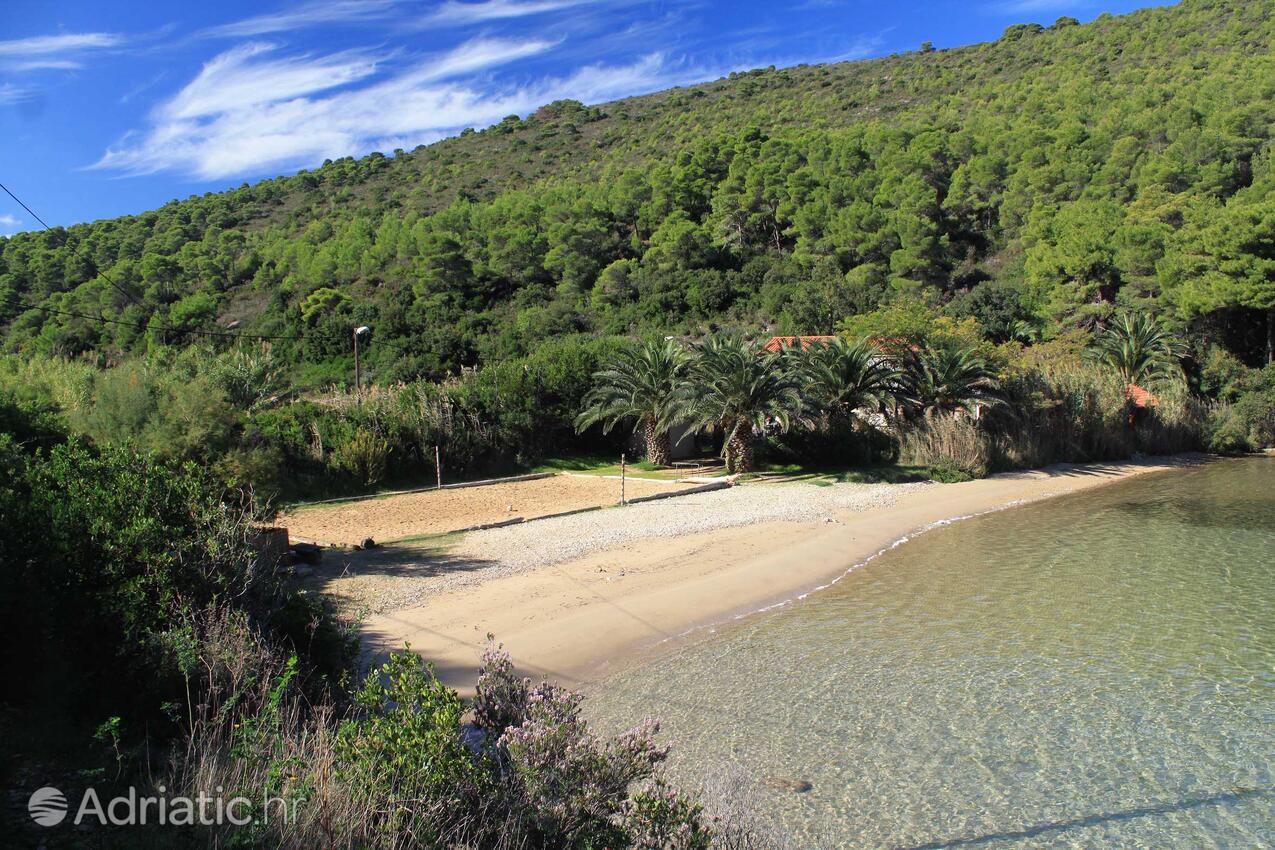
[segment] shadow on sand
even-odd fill
[[[1170,456],[1151,456],[1133,460],[1121,460],[1086,463],[1059,463],[1041,468],[996,473],[994,477],[1005,480],[1026,479],[1043,475],[1053,478],[1108,477],[1115,475],[1122,469],[1132,466],[1140,466],[1170,469],[1183,469],[1197,467],[1212,462],[1216,458],[1200,453],[1186,453]]]
[[[324,591],[330,582],[341,577],[364,575],[379,575],[395,577],[429,578],[465,572],[472,572],[496,566],[498,562],[488,559],[460,557],[451,553],[447,541],[425,544],[399,543],[381,545],[374,549],[361,551],[325,550],[323,561],[315,570],[311,583]]]

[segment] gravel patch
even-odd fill
[[[889,506],[906,490],[926,484],[836,484],[828,486],[805,484],[749,484],[711,492],[546,520],[466,535],[452,553],[464,558],[480,558],[500,563],[501,571],[507,573],[572,560],[600,550],[655,537],[673,537],[770,521],[818,521],[846,511],[860,511]]]
[[[402,543],[364,552],[329,552],[307,586],[333,596],[344,610],[355,615],[375,614],[415,607],[439,592],[586,556],[593,552],[659,537],[672,537],[772,521],[809,522],[835,518],[837,514],[888,507],[908,490],[932,485],[926,482],[909,484],[836,484],[832,485],[751,483],[727,489],[467,533],[462,539],[417,546]]]

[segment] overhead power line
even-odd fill
[[[131,301],[139,306],[143,306],[141,301],[132,293],[117,283],[94,263],[92,268],[96,274],[106,280],[113,287]],[[52,231],[51,227],[24,202],[5,185],[0,182],[0,188],[7,194],[48,231]]]
[[[152,329],[180,335],[185,334],[220,338],[247,339],[262,341],[299,341],[305,338],[305,334],[287,334],[273,335],[214,330],[193,330],[163,325],[149,325]],[[76,312],[27,303],[17,299],[9,299],[9,303],[22,309],[35,310],[109,324],[137,327],[139,323]],[[105,280],[137,306],[146,310],[146,306],[140,299],[120,285],[94,263],[93,268],[97,275]],[[1,182],[0,188],[48,231],[54,230],[22,200]],[[376,341],[377,345],[390,347],[406,354],[403,342],[386,339]]]
[[[7,194],[38,222],[47,230],[53,229],[39,216],[9,189],[1,182],[0,187]]]
[[[304,337],[297,335],[278,335],[244,334],[229,331],[195,330],[162,325],[152,326],[146,325],[151,328],[178,334],[186,334],[221,337],[240,338],[247,338],[266,341],[283,340],[299,340]],[[9,299],[9,303],[20,308],[73,317],[102,323],[126,326],[137,328],[142,323],[64,310],[41,305],[28,304],[16,299]]]

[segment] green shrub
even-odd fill
[[[775,458],[818,466],[861,466],[892,462],[899,456],[898,441],[885,432],[866,423],[838,421],[825,429],[798,428],[770,437],[767,442],[768,452]]]
[[[1242,390],[1247,376],[1250,372],[1238,358],[1224,349],[1217,346],[1210,346],[1200,366],[1200,390],[1209,396],[1223,403],[1233,403]]]
[[[215,465],[218,475],[230,486],[250,489],[259,504],[266,505],[280,495],[283,485],[282,476],[285,460],[284,452],[277,446],[267,444],[252,446],[242,444],[229,450]]]
[[[960,483],[970,481],[981,476],[976,476],[977,468],[973,471],[964,467],[955,459],[948,457],[939,457],[928,467],[928,473],[931,479],[940,483]]]
[[[231,404],[245,411],[249,411],[269,402],[271,398],[283,390],[282,371],[284,366],[268,343],[263,343],[257,348],[235,348],[224,352],[214,358],[208,371],[213,380],[223,391]]]
[[[760,839],[751,824],[757,817],[707,818],[698,799],[669,785],[659,769],[667,751],[653,742],[658,725],[648,721],[615,737],[594,735],[580,713],[580,694],[516,676],[507,654],[488,649],[477,682],[472,724],[464,725],[462,702],[416,654],[399,652],[371,672],[347,711],[328,701],[306,702],[296,686],[296,662],[269,649],[240,618],[217,616],[210,619],[199,649],[200,665],[211,671],[215,685],[164,783],[181,793],[219,786],[301,800],[295,820],[221,829],[208,842],[228,846],[401,848],[482,848],[486,850],[622,850],[707,850],[718,822],[734,848],[779,846]]]
[[[1234,415],[1246,428],[1248,441],[1255,447],[1268,447],[1275,446],[1275,367],[1268,366],[1263,372],[1265,385],[1260,385],[1240,394],[1233,407]]]
[[[161,741],[185,712],[164,707],[190,705],[194,657],[200,640],[199,612],[211,607],[232,605],[273,641],[301,655],[306,669],[335,685],[350,658],[349,638],[321,606],[299,595],[256,559],[250,515],[237,493],[224,490],[211,473],[196,466],[162,461],[130,448],[94,448],[77,439],[38,455],[18,456],[6,436],[0,462],[7,466],[7,484],[0,492],[0,580],[5,588],[1,643],[24,651],[6,654],[6,672],[18,678],[56,677],[73,684],[67,703],[58,708],[68,716],[121,716],[134,731],[147,727]]]
[[[72,430],[91,438],[98,445],[122,445],[131,443],[170,459],[213,459],[230,446],[239,417],[238,411],[230,405],[222,389],[207,375],[174,369],[152,362],[137,361],[94,374],[87,403],[67,414]]]
[[[363,485],[372,486],[382,481],[385,475],[386,465],[391,452],[390,444],[367,429],[360,428],[347,440],[336,447],[331,456],[332,466],[351,475]]]
[[[657,780],[634,794],[624,808],[623,818],[627,837],[633,850],[707,850],[713,845],[713,834],[707,826],[702,805],[689,796]]]
[[[1228,409],[1222,416],[1218,425],[1210,436],[1208,445],[1209,451],[1217,454],[1230,455],[1244,454],[1252,451],[1253,447],[1248,438],[1248,430],[1238,416],[1233,415],[1233,410]]]
[[[446,846],[457,837],[454,830],[463,830],[465,815],[476,809],[491,780],[461,740],[460,725],[463,708],[456,692],[442,685],[417,655],[397,652],[378,670],[371,673],[355,701],[361,712],[341,724],[336,739],[335,755],[338,779],[366,800],[366,811],[377,813],[370,822],[354,826],[378,844],[393,845],[399,836],[410,835],[423,846]]]

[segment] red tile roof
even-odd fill
[[[774,336],[762,347],[765,352],[778,352],[785,348],[799,346],[802,351],[808,350],[813,345],[817,343],[827,343],[835,340],[836,336],[826,335],[812,335],[808,336]]]
[[[1148,390],[1132,383],[1127,385],[1126,392],[1126,398],[1131,401],[1136,407],[1143,408],[1158,406],[1159,398],[1154,394]]]

